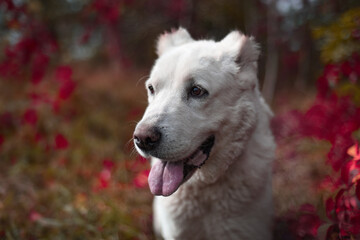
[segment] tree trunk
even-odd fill
[[[279,54],[278,48],[276,42],[278,32],[277,21],[277,15],[275,7],[275,1],[273,1],[268,5],[267,20],[267,45],[266,50],[267,48],[265,67],[265,74],[263,87],[262,92],[265,99],[268,103],[272,102],[276,85],[278,72]]]

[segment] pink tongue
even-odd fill
[[[174,162],[162,161],[157,161],[152,167],[149,174],[148,181],[151,192],[155,195],[159,195],[168,196],[175,192],[183,181],[183,161]]]

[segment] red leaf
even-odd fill
[[[183,0],[171,0],[173,1],[169,1],[170,4],[169,8],[169,12],[173,17],[178,18],[183,15],[183,13],[186,7],[186,2]]]
[[[319,187],[318,185],[319,190],[328,190],[332,192],[333,192],[338,188],[341,183],[339,181],[335,181],[334,179],[327,175],[328,176],[325,176],[323,180],[319,183]]]
[[[350,235],[346,230],[341,228],[340,231],[339,237],[341,237],[338,239],[350,239]]]
[[[0,149],[1,147],[2,146],[4,142],[4,138],[2,134],[0,134]]]
[[[353,160],[358,161],[356,160],[360,160],[360,148],[358,144],[358,142],[356,142],[355,145],[354,145],[347,150],[347,154],[353,157]]]
[[[120,15],[120,2],[115,1],[103,0],[96,0],[93,2],[93,6],[96,11],[97,11],[100,20],[108,24],[115,24]]]
[[[360,40],[360,29],[355,29],[351,32],[351,36],[357,40]]]
[[[57,67],[55,74],[56,79],[60,82],[68,81],[71,80],[72,73],[72,68],[69,66],[61,66]]]
[[[61,134],[57,134],[55,137],[55,148],[58,149],[65,149],[67,148],[69,144],[66,138]]]
[[[10,112],[5,112],[1,114],[0,115],[0,126],[4,128],[5,129],[10,129],[8,128],[14,127],[15,123],[13,116]]]
[[[301,205],[299,209],[301,212],[316,213],[316,208],[311,204],[304,204],[302,205]]]
[[[356,62],[354,66],[354,70],[358,78],[359,76],[360,78],[360,61]]]
[[[343,165],[345,163],[346,163],[349,158],[347,154],[347,149],[352,145],[353,141],[350,136],[346,136],[340,133],[334,133],[335,139],[331,148],[328,154],[328,163],[332,166],[335,171],[339,171]]]
[[[103,160],[103,166],[105,169],[112,170],[114,168],[115,164],[113,160],[107,158]]]
[[[133,172],[138,172],[139,170],[144,168],[144,164],[148,163],[148,160],[139,155],[138,155],[135,161],[128,162],[128,164],[126,166],[128,169],[129,170]]]
[[[356,183],[356,196],[358,199],[359,201],[360,199],[360,181],[359,179]]]
[[[341,70],[343,74],[347,77],[351,76],[350,75],[353,71],[353,69],[349,61],[344,61],[341,66]]]
[[[342,201],[345,190],[344,189],[340,189],[335,198],[335,207],[334,205],[336,214],[337,216],[341,210],[342,206],[340,205],[342,205]]]
[[[150,171],[149,170],[145,170],[137,174],[135,178],[133,180],[133,185],[138,188],[143,188],[148,186],[148,176]]]
[[[60,87],[58,95],[60,99],[66,100],[67,99],[71,96],[74,90],[76,85],[74,81],[70,80],[66,80],[68,81],[64,81],[61,87]]]
[[[44,135],[45,134],[39,133],[41,132],[36,132],[35,136],[34,137],[34,141],[37,143],[39,143],[44,142],[44,144],[46,139]]]
[[[140,155],[138,155],[136,159],[136,163],[137,162],[141,164],[145,164],[149,161],[148,160]]]
[[[340,70],[339,66],[338,66],[334,64],[329,64],[325,66],[323,75],[318,78],[317,83],[318,97],[322,99],[325,99],[332,95],[332,90],[336,85],[339,80],[339,76]]]
[[[35,57],[32,64],[32,76],[31,80],[33,84],[38,84],[43,78],[45,74],[45,71],[49,61],[49,57],[47,55],[40,53],[35,56]]]
[[[360,215],[359,210],[353,217],[352,215],[350,221],[352,224],[350,231],[355,235],[358,235],[356,234],[360,233]]]
[[[5,7],[7,7],[8,10],[11,11],[15,9],[16,8],[15,5],[12,0],[6,0],[2,3],[4,3]]]
[[[52,103],[52,107],[54,112],[57,113],[59,112],[61,106],[61,102],[60,99],[55,99]]]
[[[298,238],[295,239],[304,239],[305,236],[307,238],[311,236],[314,237],[318,234],[317,233],[318,229],[322,223],[316,212],[316,210],[314,206],[310,204],[303,204],[298,211],[298,213],[292,216],[288,214],[287,221],[286,219],[288,225],[289,223],[289,228]]]
[[[34,125],[32,126],[36,125],[36,124],[38,120],[38,116],[36,110],[32,109],[27,109],[24,114],[22,119],[25,124]]]
[[[317,87],[317,94],[319,98],[326,98],[329,92],[329,85],[327,80],[325,76],[324,77],[323,75],[318,78],[316,83]]]
[[[326,207],[326,214],[329,219],[334,220],[333,212],[335,207],[335,203],[333,199],[332,198],[328,198],[326,201],[325,205]]]
[[[98,189],[103,189],[108,188],[110,183],[111,177],[111,172],[107,169],[103,169],[100,173],[98,177]]]
[[[332,84],[331,81],[337,82],[339,76],[340,70],[339,66],[334,64],[327,64],[324,69],[324,74],[326,78],[327,78],[329,83]]]
[[[303,237],[308,236],[306,235],[315,236],[317,235],[318,228],[320,227],[321,223],[321,221],[319,217],[315,214],[303,214],[299,216],[298,223],[296,231],[298,236]]]
[[[31,222],[35,222],[41,219],[42,218],[44,217],[39,213],[36,211],[31,211],[30,216],[29,214],[29,218]]]
[[[341,180],[342,180],[344,184],[348,184],[350,179],[350,173],[352,169],[353,163],[353,161],[348,161],[347,163],[343,164],[341,171]]]
[[[326,236],[325,239],[327,240],[334,239],[338,239],[340,229],[339,231],[339,229],[338,224],[334,224],[330,226],[327,230]]]

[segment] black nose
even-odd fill
[[[161,133],[158,129],[154,127],[150,128],[146,127],[142,127],[140,126],[135,130],[134,135],[134,141],[137,146],[142,150],[146,152],[149,151],[153,150],[158,146],[161,139]]]

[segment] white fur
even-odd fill
[[[272,231],[272,205],[271,176],[275,145],[269,126],[271,111],[264,101],[258,89],[257,70],[258,48],[254,40],[237,31],[230,32],[222,41],[203,40],[194,41],[185,29],[181,29],[163,35],[159,38],[157,51],[159,56],[146,83],[152,85],[155,91],[154,95],[148,94],[149,105],[139,125],[156,125],[163,130],[163,141],[156,153],[157,159],[137,149],[144,157],[151,157],[153,164],[159,158],[174,161],[189,156],[211,134],[215,135],[215,143],[209,158],[203,166],[171,196],[165,197],[156,196],[154,200],[154,225],[157,236],[166,239],[254,239],[262,240],[271,239]],[[210,95],[201,99],[188,98],[186,93],[189,80],[207,89]]]

